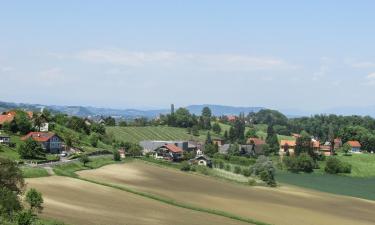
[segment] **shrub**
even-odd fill
[[[227,171],[231,171],[231,165],[229,164],[225,164],[224,170],[225,169]]]
[[[234,173],[239,174],[243,171],[242,170],[240,166],[235,166],[234,169]]]
[[[209,175],[209,169],[205,166],[196,166],[196,171],[205,175]]]
[[[283,158],[283,161],[288,170],[292,171],[293,172],[299,172],[301,171],[309,173],[313,172],[313,168],[314,169],[316,164],[314,160],[311,157],[311,156],[306,153],[301,153],[299,156],[295,157],[292,156],[286,157]]]
[[[325,169],[325,172],[330,174],[345,173],[350,173],[351,171],[351,166],[350,164],[345,162],[341,162],[338,158],[334,157],[330,157],[327,161]]]
[[[253,170],[254,174],[259,176],[266,184],[272,187],[274,187],[276,186],[275,175],[275,169],[271,160],[268,158],[264,156],[260,156],[257,160],[253,167]]]
[[[243,168],[242,173],[245,177],[247,177],[251,176],[252,171],[249,169],[244,169]]]
[[[185,161],[181,163],[181,167],[180,170],[183,171],[190,171],[191,169],[191,167],[189,163]]]
[[[256,185],[256,181],[253,179],[249,179],[248,182],[249,185],[252,186]]]
[[[121,161],[121,157],[119,152],[115,150],[113,153],[113,157],[114,161]]]

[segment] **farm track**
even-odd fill
[[[300,224],[309,225],[324,225],[339,224],[343,225],[362,224],[364,225],[375,224],[375,218],[373,215],[375,208],[375,202],[324,193],[293,187],[283,187],[274,189],[261,187],[248,187],[229,183],[206,177],[183,173],[179,171],[147,164],[140,162],[134,162],[132,163],[117,165],[110,165],[94,170],[77,172],[79,175],[84,178],[117,185],[122,185],[139,191],[148,193],[199,207],[225,211],[242,217],[251,218],[273,224],[288,225]]]

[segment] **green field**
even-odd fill
[[[342,176],[337,175],[321,174],[314,173],[310,174],[302,173],[301,174],[291,173],[283,171],[278,171],[276,178],[277,181],[282,183],[289,184],[306,188],[314,189],[320,191],[343,195],[351,196],[361,198],[372,200],[375,200],[375,177],[371,178],[365,178]]]
[[[22,167],[21,169],[23,177],[26,178],[33,178],[49,176],[49,175],[46,169],[42,168],[40,168]]]
[[[107,133],[114,136],[117,140],[130,142],[137,143],[143,140],[205,140],[207,132],[205,131],[200,131],[200,136],[194,136],[187,133],[187,129],[183,128],[170,127],[164,126],[159,126],[137,127],[121,127],[115,126],[117,127],[106,127]],[[211,132],[212,136],[216,136]]]

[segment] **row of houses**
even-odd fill
[[[311,145],[314,151],[315,152],[323,155],[328,156],[332,155],[331,147],[331,143],[330,142],[326,142],[323,144],[319,141],[312,138],[311,141]],[[295,150],[296,144],[296,140],[281,140],[280,142],[280,146],[279,155],[283,156],[289,154],[293,155]],[[353,153],[360,153],[361,151],[361,144],[357,141],[348,141],[347,143],[350,147],[350,152]],[[342,141],[339,137],[334,140],[333,150],[335,151],[342,147],[343,145]],[[298,138],[297,134],[293,136]]]

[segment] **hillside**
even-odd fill
[[[152,126],[146,127],[121,127],[115,126],[117,127],[106,127],[107,134],[112,135],[118,140],[122,141],[126,141],[136,143],[143,140],[205,140],[206,136],[206,131],[200,131],[200,136],[197,137],[187,133],[187,129],[183,128],[169,127],[165,126],[151,127]]]

